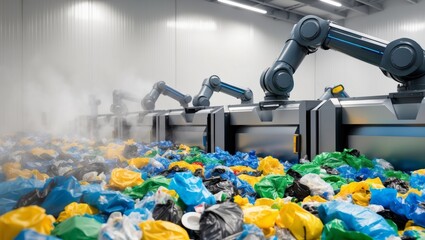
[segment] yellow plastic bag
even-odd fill
[[[107,159],[117,159],[121,160],[123,158],[122,154],[124,150],[125,146],[126,145],[122,145],[111,143],[106,146],[106,152],[104,156]]]
[[[250,204],[248,198],[244,198],[239,195],[236,195],[234,198],[234,203],[238,204],[242,209],[247,208],[245,207],[250,207],[252,206],[251,202]]]
[[[172,169],[175,166],[179,166],[180,168],[184,168],[189,169],[193,174],[198,169],[202,169],[202,174],[204,171],[204,170],[200,165],[194,164],[190,164],[184,161],[176,161],[178,162],[173,162],[170,164],[168,169]]]
[[[369,183],[363,181],[361,182],[352,182],[348,184],[342,186],[339,193],[335,195],[335,199],[341,198],[345,198],[349,195],[351,195],[354,203],[361,206],[368,206],[369,204],[370,199],[371,195],[370,192]]]
[[[61,212],[57,219],[58,222],[60,222],[64,221],[69,218],[77,215],[81,215],[88,214],[93,215],[98,213],[98,210],[95,208],[87,204],[83,203],[80,203],[75,202],[71,203],[64,208],[64,211]]]
[[[269,227],[271,228],[267,228],[261,229],[266,238],[270,238],[274,236],[275,236],[276,232],[275,228],[273,227]]]
[[[259,162],[258,170],[263,172],[264,175],[275,174],[284,174],[284,169],[283,165],[279,162],[279,160],[270,156],[267,156]]]
[[[270,207],[274,209],[279,209],[285,204],[285,200],[280,198],[273,199],[265,198],[258,198],[255,202],[254,206],[266,206]]]
[[[284,204],[279,213],[280,218],[276,222],[277,225],[282,228],[288,228],[292,234],[296,239],[320,239],[321,234],[323,229],[323,225],[321,220],[298,205],[291,202]]]
[[[61,146],[62,153],[63,152],[67,153],[69,149],[73,148],[82,149],[83,147],[82,145],[76,142],[70,142],[72,143],[67,143],[62,146],[61,145],[63,144],[59,143],[56,145]]]
[[[254,187],[254,185],[260,181],[263,177],[264,176],[258,176],[260,177],[251,176],[246,174],[242,174],[237,176],[238,178],[247,182],[253,187]]]
[[[139,169],[145,166],[149,163],[150,159],[149,158],[145,158],[139,157],[141,158],[133,158],[128,161],[128,164],[135,167]]]
[[[370,178],[365,180],[364,182],[368,183],[370,187],[376,189],[381,189],[386,187],[382,184],[382,182],[379,177],[375,177],[377,178],[370,179]]]
[[[34,145],[35,143],[35,141],[31,140],[31,139],[27,137],[22,139],[19,141],[20,146],[21,145],[26,146]]]
[[[53,157],[57,154],[55,150],[50,149],[38,148],[33,148],[31,151],[32,154],[39,157],[44,154],[46,154],[52,157]]]
[[[190,147],[186,145],[182,144],[179,145],[179,150],[181,150],[183,154],[188,154],[190,151]]]
[[[303,203],[310,202],[326,202],[328,201],[323,198],[319,196],[315,195],[316,196],[306,196],[308,197],[304,198]]]
[[[55,222],[55,218],[53,216],[45,214],[45,209],[38,206],[34,206],[23,207],[13,210],[0,216],[0,239],[5,240],[12,240],[18,235],[21,230],[30,228],[42,234],[49,235],[54,228],[53,223]]]
[[[45,180],[50,177],[46,174],[41,173],[37,170],[35,170],[21,169],[21,164],[17,162],[8,162],[10,163],[5,163],[3,166],[3,171],[5,174],[7,180],[11,180],[17,178],[17,177],[28,178],[34,177],[39,180]]]
[[[413,171],[412,174],[425,175],[425,169],[418,169],[420,170]]]
[[[275,200],[267,198],[260,198],[256,199],[256,200],[254,205],[257,206],[266,206],[271,207],[275,202]]]
[[[239,174],[241,172],[254,172],[257,170],[250,168],[252,167],[244,166],[230,166],[232,167],[228,167],[236,174]]]
[[[134,139],[129,139],[123,143],[125,143],[125,145],[132,145],[136,144],[136,143]]]
[[[117,188],[121,190],[123,190],[127,187],[131,187],[139,185],[143,183],[143,180],[140,173],[125,169],[121,168],[116,168],[112,171],[110,181],[109,183],[111,187]]]
[[[243,209],[244,217],[244,222],[248,224],[254,224],[260,228],[263,229],[274,227],[277,218],[279,214],[279,211],[268,206],[255,206],[246,208]]]
[[[403,194],[397,193],[397,197],[399,197],[406,198],[409,194],[414,193],[412,194],[417,194],[418,196],[422,196],[422,192],[420,190],[413,188],[411,188],[408,190],[409,191]]]
[[[163,240],[167,239],[180,240],[189,240],[189,236],[185,229],[171,222],[165,221],[157,221],[149,220],[140,223],[139,226],[143,233],[142,240]]]

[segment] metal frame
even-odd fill
[[[403,96],[398,93],[391,94],[387,96],[381,96],[341,99],[332,99],[323,102],[312,111],[312,118],[311,125],[312,133],[310,146],[313,154],[318,154],[322,152],[335,151],[341,151],[345,148],[355,148],[370,158],[383,158],[390,162],[398,169],[407,170],[411,170],[425,167],[425,102],[424,93],[419,92],[408,96]]]
[[[194,107],[182,109],[169,110],[166,114],[159,115],[158,122],[158,136],[159,140],[169,140],[176,144],[187,144],[193,146],[197,146],[208,152],[214,152],[216,147],[225,148],[225,127],[224,106],[219,106],[217,107]]]
[[[295,162],[306,155],[311,156],[309,143],[310,129],[310,111],[321,102],[312,100],[313,101],[277,101],[263,102],[259,104],[243,105],[234,105],[228,106],[229,110],[227,118],[228,124],[226,132],[226,150],[232,152],[241,151],[246,152],[251,150],[255,150],[259,156],[271,155],[280,159]]]

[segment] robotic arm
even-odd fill
[[[274,64],[269,68],[263,72],[260,81],[262,87],[266,94],[265,100],[274,99],[287,99],[294,85],[293,80],[293,75],[301,63],[305,56],[316,51],[321,47],[326,50],[333,49],[341,52],[376,66],[380,68],[385,75],[400,83],[398,87],[398,91],[412,90],[425,90],[425,56],[424,51],[416,41],[406,38],[400,38],[389,43],[385,41],[339,26],[329,21],[327,21],[315,16],[306,16],[299,21],[294,27],[291,34],[291,38],[287,40],[280,55]]]
[[[128,111],[127,107],[126,106],[123,101],[124,100],[135,102],[139,102],[141,100],[140,99],[127,92],[120,90],[114,90],[113,93],[113,104],[112,104],[110,109],[112,113],[113,113],[116,115],[125,115]]]
[[[162,94],[170,97],[178,101],[182,107],[188,107],[188,104],[192,99],[190,95],[185,95],[170,87],[165,83],[165,82],[162,81],[155,83],[152,90],[144,97],[141,103],[142,104],[142,108],[146,110],[151,110],[155,109],[155,104],[160,94]]]
[[[241,104],[247,104],[252,103],[253,99],[253,95],[252,91],[248,88],[249,89],[242,89],[223,82],[222,82],[218,76],[212,75],[211,77],[207,78],[203,81],[202,87],[199,93],[194,97],[193,102],[193,106],[209,106],[210,102],[209,100],[214,92],[223,92],[236,98],[241,99]]]
[[[341,84],[338,85],[326,87],[323,94],[318,100],[327,100],[331,98],[349,98],[349,96],[346,92],[344,86]]]

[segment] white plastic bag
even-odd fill
[[[327,198],[333,197],[334,193],[332,186],[328,183],[327,183],[322,179],[321,179],[319,175],[311,173],[304,175],[300,180],[300,183],[305,185],[309,187],[312,196],[316,195],[323,196]]]
[[[135,225],[132,222],[127,216],[122,216],[121,212],[115,212],[110,215],[106,224],[103,224],[98,237],[99,240],[108,240],[112,239],[117,240],[140,240],[142,236],[141,230]]]

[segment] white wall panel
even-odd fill
[[[61,0],[24,0],[24,52],[25,110],[28,115],[26,126],[30,129],[62,130],[64,124],[79,114],[88,113],[88,95],[94,94],[103,101],[98,112],[109,113],[113,89],[121,89],[143,97],[155,81],[165,80],[174,86],[174,30],[166,27],[166,20],[173,16],[175,7],[173,1],[163,0],[92,1],[82,0],[73,1]],[[128,104],[130,110],[140,110],[140,102]]]
[[[113,89],[122,89],[142,97],[147,93],[155,82],[162,80],[181,91],[193,95],[199,91],[203,79],[215,73],[226,82],[241,87],[248,87],[253,90],[256,101],[262,100],[264,95],[259,83],[260,75],[265,68],[270,66],[277,57],[293,25],[276,21],[260,15],[220,4],[195,0],[1,0],[0,40],[0,77],[2,82],[0,132],[19,130],[57,131],[66,129],[66,124],[76,116],[88,113],[88,95],[94,94],[103,101],[98,112],[109,113]],[[315,58],[307,58],[295,75],[295,87],[291,99],[311,99],[314,91]],[[211,101],[213,105],[228,104],[238,104],[237,100],[223,94],[215,94]],[[157,103],[158,108],[177,108],[179,103],[162,96]],[[128,103],[130,111],[140,110],[140,103]]]
[[[254,98],[256,102],[263,100],[264,96],[259,80],[263,70],[270,66],[280,53],[281,49],[289,35],[293,25],[285,22],[268,19],[259,14],[249,12],[229,7],[225,5],[193,0],[177,0],[176,35],[176,74],[178,86],[190,90],[190,94],[194,95],[198,93],[203,80],[213,74],[217,75],[225,82],[244,88],[249,87],[254,93]],[[306,60],[295,75],[295,87],[291,95],[291,99],[311,99],[314,92],[313,84],[314,72],[314,57]],[[219,105],[238,104],[240,101],[224,94],[216,93],[211,99],[211,105]]]
[[[22,6],[20,1],[10,0],[0,0],[0,134],[11,133],[21,129],[22,127],[22,116],[23,112],[22,103],[22,82],[21,78],[22,44],[22,17],[21,10]]]
[[[325,86],[338,83],[343,83],[348,93],[352,96],[361,96],[382,95],[397,91],[397,83],[391,79],[384,76],[378,68],[337,52],[330,50],[329,51],[319,50],[316,54],[316,97],[320,96]],[[412,38],[425,48],[425,18],[424,14],[425,8],[425,2],[420,0],[418,4],[410,4],[404,1],[392,1],[386,1],[386,8],[384,11],[365,17],[349,19],[345,21],[345,26],[352,29],[389,41],[404,37]]]

